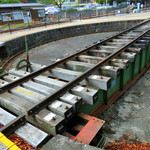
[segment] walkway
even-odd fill
[[[103,22],[119,21],[126,20],[133,20],[148,19],[150,16],[150,12],[142,12],[144,13],[128,14],[122,14],[114,16],[99,17],[99,18],[90,19],[74,22],[65,23],[58,25],[50,25],[46,27],[40,27],[34,28],[30,30],[28,29],[20,31],[13,32],[12,34],[8,33],[1,34],[0,37],[1,38],[0,41],[3,42],[22,36],[29,34],[38,32],[52,29],[61,28],[69,26],[73,26],[78,25],[87,24]]]

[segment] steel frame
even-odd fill
[[[150,62],[145,69],[132,80],[124,87],[122,88],[124,89],[120,90],[117,92],[112,96],[108,99],[108,104],[106,105],[103,103],[100,105],[94,110],[89,114],[96,117],[97,117],[101,115],[105,110],[109,108],[110,105],[114,103],[117,99],[123,95],[125,91],[127,91],[131,86],[132,85],[150,68]]]
[[[130,43],[126,45],[116,52],[107,57],[106,59],[96,65],[92,68],[86,71],[85,73],[78,77],[74,80],[70,82],[65,86],[52,95],[48,97],[41,102],[35,105],[28,110],[28,115],[34,115],[40,111],[42,109],[48,105],[63,94],[67,91],[71,89],[74,85],[78,84],[80,81],[89,76],[96,70],[109,61],[114,57],[117,56],[130,46],[135,42],[141,38],[149,32],[150,30],[148,30],[138,37],[136,38]],[[9,84],[1,88],[0,89],[0,93],[4,92],[20,84],[37,76],[44,72],[53,68],[60,64],[65,62],[73,58],[75,58],[79,55],[91,49],[92,48],[94,48],[120,35],[132,30],[141,25],[150,21],[150,20],[146,20],[148,21],[145,21],[136,26],[122,32],[112,37],[89,47],[75,54],[63,59],[58,62],[52,64],[42,69],[32,73]],[[97,107],[91,114],[92,115],[97,116],[103,112],[118,98],[134,83],[137,79],[147,71],[150,66],[150,64],[148,64],[148,66],[134,79],[127,85],[123,88],[123,90],[118,92],[113,96],[111,97],[110,102],[108,105],[103,104]],[[7,125],[0,129],[0,132],[5,133],[3,134],[8,135],[10,134],[17,129],[23,124],[26,122],[25,115],[22,115],[16,118],[16,119]]]
[[[88,47],[83,50],[80,51],[63,59],[48,66],[46,66],[46,67],[32,73],[26,76],[12,82],[8,84],[3,87],[0,88],[0,93],[1,93],[14,87],[14,85],[16,86],[20,84],[37,76],[47,71],[52,69],[57,66],[63,63],[64,63],[69,60],[75,58],[81,54],[86,52],[92,49],[93,48],[94,48],[103,44],[104,43],[109,41],[118,36],[120,36],[120,35],[130,31],[150,21],[150,19],[148,20],[147,20],[131,28],[119,33],[120,34],[117,34],[107,39],[100,42],[98,40],[98,43]],[[107,57],[106,59],[111,59]],[[130,43],[128,46],[131,45]]]

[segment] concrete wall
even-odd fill
[[[57,40],[58,40],[70,37],[88,34],[98,33],[103,32],[122,31],[123,30],[131,27],[142,21],[143,20],[132,20],[128,21],[120,21],[112,22],[98,23],[82,25],[73,26],[50,30],[40,32],[28,35],[27,34],[28,45],[30,49],[39,45]],[[24,36],[6,42],[5,44],[5,48],[1,49],[0,50],[0,58],[9,57],[25,49]]]

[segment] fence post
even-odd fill
[[[31,30],[29,22],[29,21],[28,19],[28,24],[29,30]]]
[[[91,11],[90,13],[90,20],[91,18]]]
[[[45,17],[45,27],[47,27],[46,22],[46,14]]]
[[[98,17],[98,9],[96,7],[96,17]]]
[[[81,20],[81,12],[80,14],[80,22]]]
[[[9,29],[11,35],[12,33],[12,29],[11,31],[10,23],[8,21],[8,25]]]
[[[58,15],[58,22],[60,26],[60,17]]]

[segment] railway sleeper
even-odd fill
[[[100,57],[94,56],[96,57],[85,55],[81,55],[77,58],[82,62],[87,63],[92,65],[98,63],[98,62],[103,60],[106,58],[102,57]],[[110,66],[115,66],[121,68],[119,69],[124,69],[128,67],[128,60],[124,59],[114,58],[116,59],[112,59],[108,64]],[[112,77],[111,74],[113,73],[109,74],[108,76]],[[107,70],[111,71],[112,70],[107,69]],[[104,67],[103,70],[105,70]],[[104,66],[106,69],[105,65]]]
[[[64,67],[67,66],[65,67],[75,71],[81,71],[81,70],[85,71],[89,69],[94,66],[94,64],[82,62],[76,61],[69,61],[65,63]],[[108,65],[104,65],[104,66],[99,69],[99,70],[95,72],[96,75],[101,74],[101,75],[115,78],[118,77],[120,72],[119,73],[119,68],[117,67],[112,66]]]
[[[57,135],[55,134],[60,133],[65,129],[65,125],[64,118],[46,109],[43,109],[42,112],[42,116],[41,113],[36,114],[38,115],[32,116],[26,116],[27,120],[33,124],[36,125],[40,126],[44,130],[49,133],[53,135]],[[19,114],[23,114],[22,113],[26,115],[27,114],[26,111],[27,110],[34,104],[26,100],[25,99],[7,92],[0,95],[0,103],[3,107],[8,109],[12,112],[19,115]],[[49,117],[46,117],[49,113],[50,114]],[[59,107],[58,110],[60,113]],[[44,115],[45,113],[45,116]]]
[[[71,93],[82,98],[82,100],[86,103],[88,103],[92,105],[94,103],[98,100],[97,93],[98,95],[98,90],[96,89],[83,87],[81,86],[78,86],[78,89],[73,88],[73,89],[70,90]],[[55,79],[49,78],[43,76],[39,76],[32,79],[32,80],[38,83],[52,88],[56,90],[57,90],[64,86],[64,84],[65,86],[67,82],[61,81]],[[14,75],[22,76],[24,75],[24,71],[20,70],[19,71],[15,70],[10,70],[10,74],[11,73]],[[81,88],[84,89],[80,91],[79,88],[80,87],[81,90]]]
[[[46,141],[48,138],[48,134],[32,125],[29,123],[25,123],[25,124],[20,127],[20,128],[15,131],[15,132],[17,135],[28,143],[32,145],[33,147],[37,147],[43,143],[45,139]],[[0,113],[1,119],[0,117],[0,122],[2,125],[6,125],[12,121],[17,117],[15,116],[12,114],[11,114],[2,108],[0,106]]]
[[[59,68],[57,67],[55,68],[50,71],[46,71],[48,72],[44,73],[44,75],[53,76],[51,77],[56,77],[63,80],[70,81],[81,75],[83,72],[87,70],[88,69],[80,70],[75,70],[71,69],[65,65],[66,64],[60,66],[63,68]],[[80,82],[80,84],[84,85],[88,85],[98,88],[105,90],[110,87],[110,77],[104,77],[100,75],[99,78],[94,79],[92,75],[90,76],[86,79]],[[36,71],[40,69],[40,65],[38,64],[32,63],[31,67],[33,71]],[[97,71],[97,75],[99,75],[98,73]],[[66,68],[64,67],[66,66]],[[67,63],[68,65],[68,62]],[[89,67],[88,68],[89,70]]]
[[[38,93],[38,90],[39,92],[41,88],[40,84],[32,84],[35,82],[31,82],[30,84],[29,80],[26,86],[29,87],[36,86],[37,92],[30,90],[27,89],[23,87],[19,86],[16,87],[10,90],[11,93],[23,99],[25,99],[30,102],[32,103],[36,103],[40,101],[45,98],[45,95],[41,94]],[[56,102],[54,102],[49,106],[48,107],[48,108],[61,116],[67,119],[69,119],[73,117],[73,110],[72,106],[63,102],[57,102],[57,104],[53,104]],[[58,103],[60,104],[61,103],[60,107],[58,104]],[[41,86],[44,87],[45,89],[45,86]],[[51,94],[50,91],[49,94]],[[47,94],[48,96],[48,93]]]
[[[105,57],[106,57],[113,53],[113,52],[110,51],[110,53],[104,51],[106,51],[105,49],[102,54],[101,50],[92,50],[90,51],[89,52],[90,56],[97,56],[95,57],[100,56],[102,59],[102,56],[104,61]],[[131,53],[127,52],[123,52],[117,57],[120,59],[126,59],[132,62],[134,61],[136,54],[137,53],[129,52]]]

